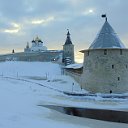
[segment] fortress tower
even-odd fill
[[[89,91],[95,93],[99,92],[106,93],[123,93],[128,92],[128,49],[125,48],[125,47],[109,23],[108,24],[107,17],[105,21],[105,22],[101,29],[99,33],[89,48],[90,49],[87,49],[82,51],[80,51],[84,53],[84,62],[83,66],[82,83],[82,88],[84,88]]]
[[[63,61],[65,64],[66,65],[73,64],[74,62],[74,44],[73,46],[72,42],[70,38],[70,34],[68,29],[67,36],[64,46],[63,44]]]

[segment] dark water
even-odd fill
[[[100,97],[99,96],[103,98],[111,98],[124,99],[128,99],[128,95],[124,94],[126,95],[122,94],[111,94],[113,93],[109,94],[104,94],[100,95],[91,93],[76,93],[66,92],[62,92],[65,94],[69,96],[85,96],[98,97],[96,96]]]
[[[47,108],[55,110],[60,112],[66,114],[74,116],[89,118],[94,119],[107,121],[116,122],[123,123],[127,123],[128,125],[128,112],[126,111],[119,111],[111,110],[99,109],[83,108],[67,107],[60,106],[48,105],[40,105],[43,107],[47,107]]]

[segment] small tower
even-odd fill
[[[27,42],[26,48],[29,49],[29,43]]]
[[[24,47],[24,52],[30,52],[29,44],[28,41],[25,49]]]
[[[13,48],[12,53],[15,53],[14,49]]]
[[[72,42],[70,38],[70,34],[68,28],[67,31],[68,29],[67,36],[64,46],[63,44],[63,61],[65,64],[66,65],[73,64],[74,62],[74,44],[73,46]]]

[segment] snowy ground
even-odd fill
[[[49,128],[54,128],[58,127],[63,128],[104,128],[124,128],[128,127],[127,124],[120,123],[116,123],[101,121],[90,119],[70,116],[42,107],[37,105],[44,105],[44,104],[48,105],[52,104],[57,105],[72,106],[97,108],[118,109],[123,109],[128,110],[128,100],[118,99],[104,99],[100,97],[94,97],[96,98],[88,97],[78,97],[68,96],[64,95],[61,91],[78,92],[82,92],[79,86],[71,77],[61,75],[61,70],[59,65],[53,63],[31,62],[4,62],[0,64],[0,128],[43,128],[41,127]],[[72,87],[72,82],[74,84]]]

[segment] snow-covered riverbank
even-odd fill
[[[1,100],[0,107],[0,127],[3,128],[43,128],[41,127],[50,128],[54,128],[58,127],[63,128],[63,127],[72,128],[103,128],[101,127],[108,128],[114,128],[112,127],[121,128],[126,128],[128,125],[126,124],[107,122],[89,119],[77,117],[70,116],[62,114],[53,110],[38,106],[39,105],[47,105],[51,104],[69,106],[87,107],[96,108],[119,109],[128,109],[128,100],[114,99],[105,100],[99,97],[91,98],[93,97],[78,97],[68,96],[56,90],[57,89],[62,91],[77,92],[81,92],[80,86],[70,77],[61,75],[61,70],[59,65],[53,63],[31,62],[4,62],[0,64],[0,102]],[[45,86],[39,86],[39,84],[43,84]],[[75,85],[72,87],[72,83]]]

